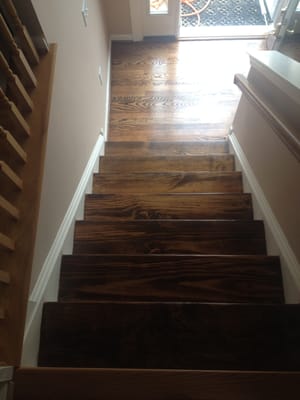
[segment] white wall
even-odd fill
[[[88,26],[85,27],[81,16],[82,0],[31,0],[34,6],[48,41],[58,43],[58,50],[48,136],[48,141],[39,220],[32,277],[32,287],[35,282],[70,203],[99,134],[101,128],[105,126],[105,114],[107,71],[109,44],[103,5],[100,0],[88,0],[89,11]],[[102,68],[103,78],[103,86],[100,85],[98,74],[99,64]]]

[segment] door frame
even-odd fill
[[[166,15],[156,15],[150,16],[148,13],[147,0],[129,0],[130,10],[132,29],[132,35],[133,41],[143,41],[145,34],[145,29],[144,25],[145,21],[145,18],[153,18],[153,21],[159,19],[160,23],[164,23],[164,18],[173,19],[173,26],[171,34],[166,35],[169,36],[173,36],[177,38],[179,33],[179,29],[180,17],[180,0],[169,0],[170,4],[169,5],[171,11]],[[161,34],[157,35],[155,31],[155,23],[154,25],[154,29],[151,35],[147,32],[147,36],[162,36]]]

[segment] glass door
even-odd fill
[[[177,37],[179,29],[179,20],[180,0],[130,0],[131,16],[133,35],[133,40],[143,40],[144,37],[153,37],[157,36],[166,37]]]
[[[294,17],[299,6],[300,2],[299,0],[282,0],[278,3],[280,7],[277,7],[274,24],[274,29],[268,38],[267,43],[269,49],[278,50],[284,39],[286,35],[293,32],[294,26],[297,22]]]

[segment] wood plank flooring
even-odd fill
[[[239,40],[235,41],[185,41],[170,43],[114,43],[112,51],[112,68],[111,111],[109,141],[173,141],[210,139],[214,138],[218,139],[226,137],[240,97],[239,91],[233,84],[233,77],[235,73],[247,73],[249,66],[247,51],[263,48],[263,41],[254,41]]]

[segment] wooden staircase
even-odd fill
[[[44,304],[38,369],[22,369],[18,371],[15,399],[39,399],[42,392],[44,399],[81,398],[96,399],[100,396],[111,399],[128,398],[161,399],[170,398],[251,400],[291,398],[300,387],[300,351],[299,347],[300,321],[299,305],[285,305],[279,258],[267,256],[263,222],[253,220],[251,197],[242,192],[242,175],[234,170],[234,159],[228,152],[228,143],[224,140],[205,142],[107,142],[105,155],[100,161],[100,173],[95,175],[93,194],[86,197],[84,221],[76,222],[73,255],[63,257],[58,302]]]

